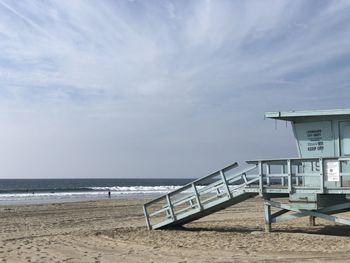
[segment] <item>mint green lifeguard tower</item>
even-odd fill
[[[350,193],[350,109],[341,109],[337,110],[322,110],[271,112],[266,113],[264,117],[291,122],[299,156],[295,158],[263,159],[247,161],[248,167],[241,170],[236,169],[238,164],[234,163],[211,174],[145,204],[144,210],[147,226],[150,229],[177,227],[258,195],[263,199],[264,207],[265,230],[270,232],[272,223],[295,219],[306,216],[310,217],[310,224],[314,224],[317,217],[343,224],[350,225],[350,219],[342,218],[333,215],[341,212],[350,211],[350,201],[347,197]],[[277,212],[271,214],[271,207],[279,208]],[[286,197],[283,202],[276,198]]]

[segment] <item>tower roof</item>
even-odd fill
[[[267,112],[265,113],[265,117],[267,118],[291,121],[302,118],[304,119],[307,118],[315,118],[336,117],[346,116],[348,119],[350,116],[350,109],[330,109],[326,110],[314,110],[292,111],[287,111]]]

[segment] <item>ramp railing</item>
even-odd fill
[[[256,175],[251,176],[251,171],[256,170],[257,165],[253,165],[237,173],[234,173],[234,169],[239,165],[236,162],[228,166],[209,175],[197,180],[165,195],[146,203],[143,207],[147,225],[149,229],[154,229],[187,217],[215,206],[243,193],[243,190],[246,185],[258,185],[259,179]]]
[[[350,167],[350,158],[340,157],[326,157],[321,158],[297,158],[266,160],[247,161],[251,166],[244,170],[235,173],[234,169],[239,165],[234,163],[209,175],[194,181],[178,189],[147,203],[143,207],[147,225],[149,229],[155,229],[167,226],[173,226],[192,221],[206,215],[247,199],[256,194],[274,196],[290,196],[294,193],[323,194],[350,194],[350,173],[346,172]]]

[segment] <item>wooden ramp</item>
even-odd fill
[[[236,204],[246,200],[259,194],[259,176],[256,174],[250,174],[250,172],[256,169],[258,165],[253,165],[245,169],[235,173],[235,169],[239,164],[234,163],[226,167],[209,175],[199,179],[176,190],[149,202],[144,205],[144,212],[148,228],[152,229],[171,228],[180,226]]]

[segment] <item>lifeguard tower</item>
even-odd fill
[[[350,219],[342,218],[333,215],[350,210],[350,200],[346,199],[350,191],[350,109],[334,110],[289,111],[283,112],[267,112],[264,117],[291,122],[299,156],[298,158],[277,159],[269,160],[263,159],[247,161],[248,167],[241,170],[236,169],[238,164],[234,163],[209,175],[194,181],[176,190],[145,204],[144,212],[148,229],[156,229],[177,227],[258,195],[262,197],[264,204],[265,231],[269,232],[273,223],[309,216],[311,225],[317,217],[343,224],[350,225]],[[271,214],[271,207],[279,208],[277,212]],[[282,202],[280,197],[285,197]]]

